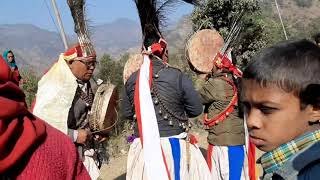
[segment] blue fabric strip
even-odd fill
[[[174,162],[174,170],[175,180],[180,180],[180,166],[181,152],[180,143],[178,138],[169,138],[169,141],[171,145],[172,154]]]
[[[242,145],[238,145],[240,146],[228,146],[229,167],[229,180],[240,180],[242,172],[243,165],[244,163],[244,146]]]

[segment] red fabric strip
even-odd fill
[[[210,171],[211,173],[212,167],[212,157],[211,159],[213,150],[213,145],[209,144],[208,146],[207,155],[207,163]]]
[[[166,160],[165,154],[164,154],[162,146],[161,147],[161,148],[163,159],[167,173],[169,180],[171,180],[171,178],[170,174]]]
[[[256,180],[256,171],[255,164],[256,166],[255,159],[255,145],[251,142],[249,141],[248,157],[249,175],[250,180]]]
[[[143,126],[142,128],[141,115],[140,107],[139,92],[139,81],[140,71],[138,71],[137,77],[135,85],[135,87],[134,102],[136,115],[138,126],[139,132],[141,144],[143,148],[143,134],[142,130]]]

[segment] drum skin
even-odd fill
[[[119,95],[116,86],[110,83],[106,83],[108,84],[102,84],[98,87],[89,116],[89,123],[91,131],[96,134],[106,134],[111,131],[114,127],[117,121],[118,117],[118,107]]]
[[[123,80],[124,84],[125,84],[127,80],[128,80],[130,76],[140,68],[143,63],[143,56],[140,52],[139,54],[130,54],[128,59],[124,67],[123,74]]]
[[[203,73],[210,73],[213,67],[213,60],[216,54],[220,51],[224,44],[224,41],[220,34],[217,31],[213,29],[205,29],[197,32],[192,36],[191,37],[188,42],[186,48],[186,57],[188,60],[191,67],[194,71],[197,71]]]

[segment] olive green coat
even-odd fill
[[[233,94],[232,86],[225,81],[221,78],[222,74],[215,76],[204,82],[200,85],[199,92],[200,96],[205,107],[205,112],[208,112],[208,118],[210,119],[215,117],[228,106],[232,98]],[[213,145],[220,146],[231,146],[242,145],[245,143],[244,126],[244,119],[240,118],[239,111],[238,107],[236,106],[235,110],[223,121],[218,124],[213,126],[208,129],[209,134],[208,137],[208,142]],[[232,78],[230,74],[228,78]]]

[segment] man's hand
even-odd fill
[[[99,141],[97,142],[101,143],[107,140],[107,137],[106,136],[96,135],[94,136],[96,137],[94,137],[96,141]]]
[[[91,132],[87,130],[83,129],[79,129],[78,132],[78,134],[76,142],[80,144],[85,144],[87,140],[91,137]]]

